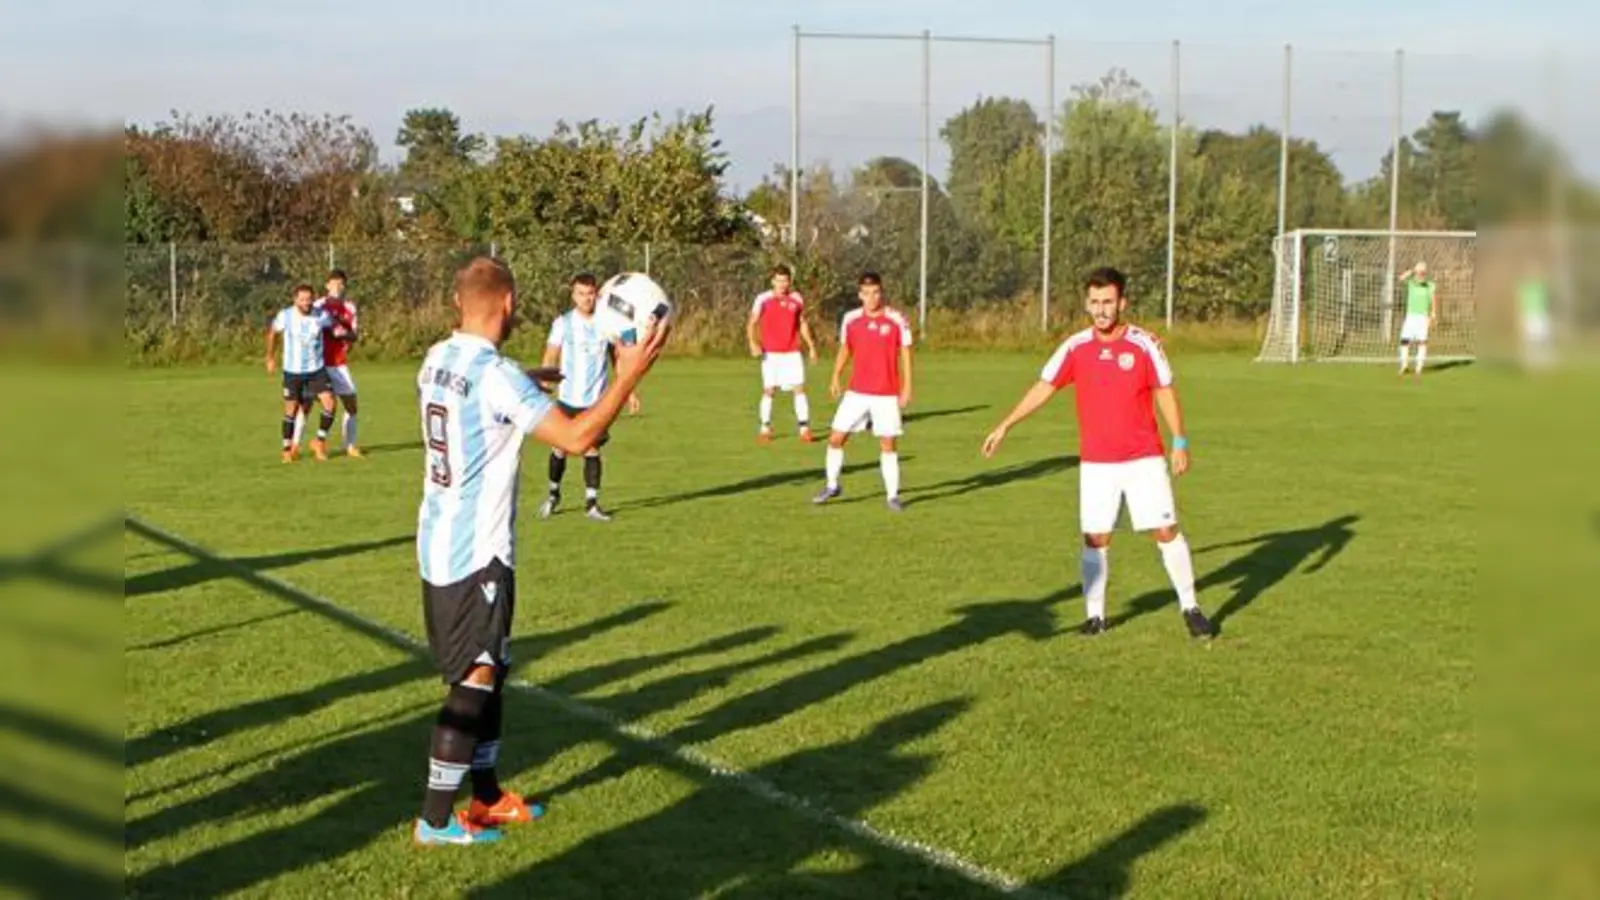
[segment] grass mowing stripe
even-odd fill
[[[721,781],[731,783],[751,794],[824,826],[837,829],[882,848],[897,851],[1007,895],[1038,900],[1060,900],[1058,895],[1025,885],[1017,879],[931,845],[878,829],[861,820],[846,817],[688,746],[679,745],[598,708],[522,679],[509,679],[506,685],[531,695],[568,714],[603,726],[628,741],[648,748]],[[128,514],[125,527],[144,537],[203,561],[223,567],[246,583],[300,607],[326,615],[364,635],[411,654],[426,657],[426,646],[407,634],[363,617],[273,576],[256,572],[208,549]]]

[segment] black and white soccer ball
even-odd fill
[[[607,340],[627,346],[646,340],[658,324],[669,322],[674,312],[673,302],[662,287],[647,274],[636,272],[625,272],[612,276],[599,289],[596,310],[596,320],[602,334]]]

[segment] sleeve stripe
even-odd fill
[[[1150,358],[1156,370],[1158,383],[1164,387],[1173,383],[1173,372],[1159,341],[1154,335],[1141,329],[1130,328],[1127,334],[1128,339],[1143,350]]]

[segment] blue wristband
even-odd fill
[[[1186,437],[1181,435],[1177,435],[1172,438],[1172,448],[1174,451],[1181,450],[1186,450],[1188,447],[1188,441]]]

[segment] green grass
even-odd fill
[[[820,447],[754,444],[755,370],[749,363],[666,360],[644,391],[645,415],[619,424],[607,453],[606,496],[618,518],[601,527],[573,512],[520,525],[517,675],[734,766],[842,816],[946,851],[1050,893],[1074,896],[1465,896],[1473,887],[1473,631],[1465,611],[1473,586],[1473,457],[1454,452],[1474,431],[1473,398],[1487,374],[1465,366],[1400,383],[1387,367],[1265,367],[1225,356],[1176,358],[1196,463],[1177,489],[1206,608],[1221,617],[1225,634],[1208,646],[1187,639],[1154,547],[1124,531],[1112,547],[1110,612],[1121,624],[1094,642],[1070,634],[1080,619],[1074,428],[1065,402],[1015,431],[999,460],[978,457],[980,439],[1038,370],[1035,356],[926,356],[902,454],[907,513],[885,512],[872,447],[851,444],[845,502],[819,511],[806,501],[820,484]],[[549,818],[482,852],[418,852],[408,844],[441,686],[424,661],[361,621],[422,637],[412,540],[422,470],[410,367],[362,367],[364,461],[278,463],[274,380],[248,369],[138,371],[127,379],[126,487],[132,514],[227,557],[202,559],[129,529],[126,545],[126,884],[129,895],[680,897],[982,897],[996,893],[914,857],[806,818],[527,692],[510,695],[502,775],[517,790],[554,793]],[[524,511],[543,490],[544,453],[525,451]],[[278,578],[361,618],[337,617],[257,575]]]

